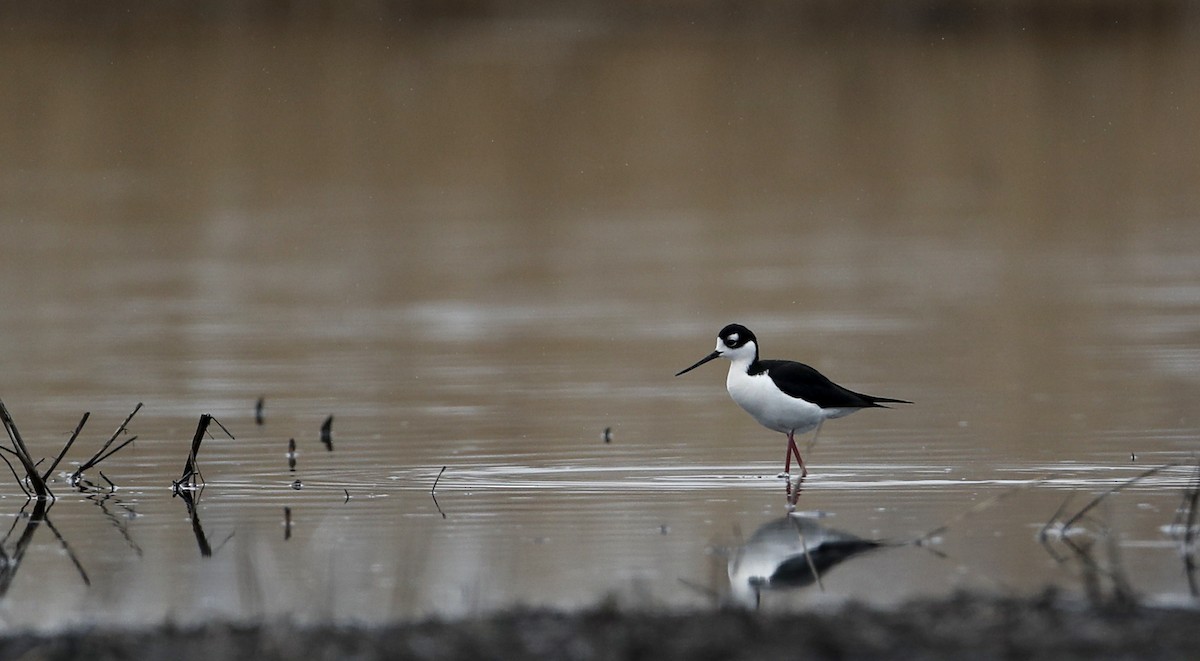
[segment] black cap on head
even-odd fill
[[[753,332],[741,324],[734,323],[726,326],[719,332],[718,337],[722,342],[726,346],[732,349],[738,348],[753,340],[757,345],[757,339]]]

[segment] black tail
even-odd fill
[[[864,399],[868,401],[872,407],[891,408],[884,404],[912,404],[913,402],[906,400],[866,395],[861,395]]]

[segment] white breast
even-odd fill
[[[746,373],[745,368],[733,363],[727,376],[727,389],[732,399],[762,425],[770,429],[783,433],[793,432],[799,434],[812,430],[826,417],[819,406],[790,396],[779,390],[765,373],[752,376]]]

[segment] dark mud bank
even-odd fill
[[[921,659],[1082,658],[1193,659],[1200,648],[1200,609],[1135,606],[1084,606],[1049,594],[1032,598],[1004,598],[961,594],[946,599],[913,601],[891,610],[852,604],[834,611],[768,614],[729,610],[665,613],[592,610],[572,613],[535,610],[516,610],[473,619],[409,622],[369,627],[221,623],[187,628],[170,625],[147,629],[101,629],[68,631],[56,635],[16,634],[0,638],[0,658],[189,660],[238,659],[459,659],[475,661],[490,659],[701,659],[802,657],[821,659],[862,658]]]

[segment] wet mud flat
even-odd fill
[[[0,637],[0,658],[51,659],[77,658],[166,660],[211,659],[472,659],[680,659],[773,658],[799,655],[805,658],[980,659],[1019,658],[1082,659],[1086,658],[1193,659],[1200,646],[1200,609],[1125,604],[1089,605],[1048,592],[1025,599],[961,593],[941,599],[915,600],[890,609],[851,603],[833,610],[774,614],[735,610],[653,612],[598,608],[574,612],[518,609],[476,618],[408,622],[377,626],[303,626],[280,623],[257,624],[215,623],[193,627],[169,625],[145,629],[96,628],[56,634],[17,634]]]

